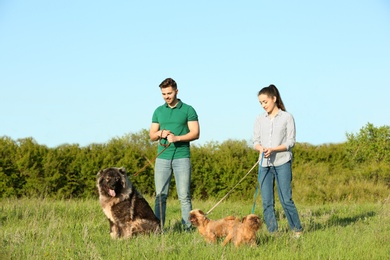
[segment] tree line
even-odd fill
[[[97,197],[96,174],[101,169],[109,167],[125,167],[132,182],[144,195],[154,195],[153,161],[156,155],[157,142],[150,142],[147,129],[136,133],[131,133],[102,144],[93,144],[83,147],[76,144],[66,144],[53,148],[38,144],[32,137],[14,140],[6,136],[0,137],[0,198],[17,197],[82,198]],[[346,133],[347,142],[336,144],[313,145],[305,143],[297,143],[293,149],[293,180],[294,200],[299,203],[322,203],[332,201],[378,201],[388,197],[390,184],[390,126],[376,127],[369,123],[357,133]],[[203,145],[191,145],[193,171],[191,187],[193,198],[204,200],[221,198],[235,187],[227,199],[238,200],[253,198],[257,183],[257,167],[249,171],[259,159],[259,155],[246,140],[227,140],[223,142],[209,142]],[[174,180],[169,196],[176,196]],[[137,176],[133,175],[143,169]]]

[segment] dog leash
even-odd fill
[[[264,156],[264,152],[262,152],[261,158],[259,166],[258,179],[258,184],[256,185],[256,189],[254,195],[254,203],[252,209],[252,214],[254,214],[256,205],[256,200],[258,195],[258,191],[261,187],[260,180],[260,175],[262,168],[262,164]]]
[[[260,160],[259,159],[245,175],[231,190],[218,202],[205,214],[207,215],[216,207],[233,191],[247,176],[252,170],[256,167]]]
[[[159,152],[154,158],[155,159],[151,160],[152,161],[156,160],[158,157],[159,156],[169,147],[171,143],[169,143],[168,140],[166,144],[162,143],[162,134],[164,130],[164,128],[161,132],[161,134],[159,140],[159,144],[165,148]],[[148,165],[146,162],[145,165],[139,170],[134,174],[132,176],[134,177],[138,175],[138,174],[144,170],[145,170]],[[147,157],[146,159],[148,160],[149,164],[151,164],[150,162],[150,159],[149,161]]]

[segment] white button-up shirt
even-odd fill
[[[266,112],[258,116],[255,121],[253,135],[253,141],[254,147],[258,144],[265,148],[273,148],[283,144],[287,147],[287,151],[277,152],[272,153],[269,158],[264,158],[262,165],[263,167],[274,166],[279,166],[287,162],[292,159],[292,154],[291,150],[295,143],[296,135],[295,122],[293,116],[289,113],[280,109],[279,109],[278,113],[272,118],[268,116]]]

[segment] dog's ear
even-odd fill
[[[128,179],[127,177],[127,173],[125,168],[123,167],[119,167],[121,168],[117,168],[117,169],[121,176],[121,183],[123,188],[126,188]]]
[[[98,177],[102,174],[103,170],[99,170],[99,171],[96,175],[96,177]]]
[[[124,167],[120,167],[119,169],[118,167],[118,171],[122,174],[125,175],[127,173],[125,168]]]
[[[246,221],[247,217],[248,216],[246,216],[242,218],[241,222],[244,223]]]
[[[199,210],[199,212],[200,214],[205,215],[205,213],[201,210]]]

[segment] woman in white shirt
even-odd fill
[[[254,148],[260,153],[260,157],[264,156],[261,165],[259,165],[259,178],[262,200],[264,220],[266,224],[268,231],[272,233],[278,231],[278,225],[275,214],[274,184],[276,183],[279,199],[283,208],[290,227],[296,237],[299,237],[302,233],[302,228],[297,210],[292,198],[292,191],[291,187],[292,175],[291,160],[292,162],[292,154],[291,150],[295,143],[295,124],[293,116],[289,113],[286,110],[278,90],[273,84],[260,90],[258,94],[258,99],[265,112],[259,115],[256,119],[254,126],[254,134],[253,138]]]

